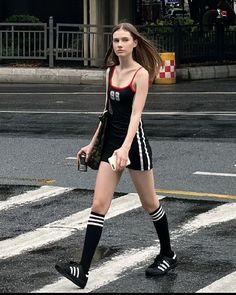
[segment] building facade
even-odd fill
[[[0,0],[0,22],[4,22],[9,17],[13,15],[32,15],[38,17],[41,22],[47,22],[50,16],[53,16],[55,23],[77,23],[82,24],[84,23],[102,25],[113,25],[122,20],[126,20],[135,24],[142,24],[148,21],[154,21],[159,18],[165,13],[168,6],[178,3],[182,3],[184,0],[59,0],[10,0]]]

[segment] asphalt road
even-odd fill
[[[69,85],[65,86],[31,85],[12,85],[2,84],[0,88],[0,133],[10,135],[29,134],[43,136],[56,136],[83,137],[88,138],[93,133],[97,123],[97,113],[101,112],[104,104],[104,87],[100,86],[75,86]],[[235,79],[227,80],[197,81],[186,83],[175,84],[166,86],[162,85],[153,85],[148,98],[144,116],[147,127],[148,137],[156,139],[159,137],[181,139],[188,138],[221,139],[234,140],[235,136],[235,112],[236,108],[235,95]]]
[[[188,292],[193,293],[199,290],[216,290],[217,284],[229,291],[236,291],[235,277],[236,263],[235,257],[236,193],[235,177],[236,173],[236,82],[232,80],[197,81],[166,86],[156,85],[151,88],[144,114],[145,127],[153,150],[153,155],[157,194],[163,197],[162,204],[167,213],[173,244],[179,258],[179,267],[167,276],[156,279],[147,279],[144,275],[144,269],[152,260],[158,250],[158,244],[147,214],[140,207],[135,195],[125,195],[135,192],[126,170],[115,194],[114,201],[122,200],[123,209],[116,210],[116,201],[107,218],[102,237],[94,261],[87,292],[170,293]],[[0,263],[1,269],[0,292],[75,292],[79,291],[71,283],[61,279],[53,268],[56,261],[60,257],[79,259],[86,222],[81,214],[90,207],[96,172],[90,170],[86,173],[79,173],[74,158],[79,147],[87,143],[97,125],[97,115],[101,112],[104,102],[104,88],[100,86],[44,85],[13,85],[1,84],[0,89],[0,195],[1,252]],[[58,192],[51,191],[58,188]]]

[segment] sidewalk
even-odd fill
[[[63,84],[91,84],[100,85],[105,82],[105,71],[98,69],[83,69],[61,68],[32,68],[0,67],[0,83],[20,83]],[[230,78],[236,78],[236,64],[234,65],[206,66],[194,67],[188,67],[180,69],[176,69],[176,82],[181,81],[186,81],[207,79]]]

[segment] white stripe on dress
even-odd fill
[[[141,139],[140,141],[139,127],[136,133],[137,135],[137,139],[139,151],[140,160],[141,170],[142,172],[144,169],[143,156],[142,152]]]
[[[148,169],[149,171],[151,166],[150,165],[150,159],[147,148],[146,144],[146,140],[144,135],[144,131],[142,126],[142,122],[140,119],[140,128],[142,132],[142,136],[144,145],[144,149],[147,157],[148,167]]]

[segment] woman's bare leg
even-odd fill
[[[144,171],[140,171],[129,169],[130,174],[133,182],[139,195],[143,208],[150,214],[160,241],[160,254],[165,256],[172,257],[174,253],[171,249],[169,233],[167,218],[165,212],[161,206],[155,191],[153,170]]]
[[[90,267],[93,256],[100,239],[102,232],[103,225],[106,214],[110,206],[113,196],[116,187],[120,179],[122,172],[113,172],[109,164],[101,161],[96,180],[93,202],[90,215],[88,221],[82,255],[80,263],[87,274]]]
[[[91,210],[98,213],[102,214],[106,214],[109,208],[117,185],[118,185],[122,172],[115,172],[111,169],[110,164],[109,164],[105,162],[101,162],[97,175],[94,192],[93,202]]]
[[[153,170],[144,171],[140,171],[129,169],[129,172],[133,182],[138,194],[143,207],[148,213],[150,213],[157,209],[160,206],[159,201],[155,191],[154,180]]]

